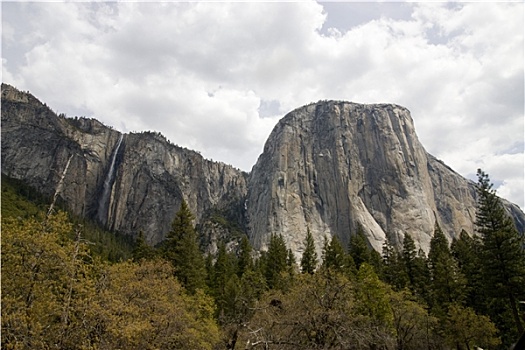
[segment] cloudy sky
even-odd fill
[[[72,116],[94,117],[123,132],[151,130],[159,131],[174,143],[199,151],[207,158],[226,162],[247,171],[254,165],[267,137],[278,120],[293,108],[323,99],[334,99],[365,103],[387,102],[403,105],[411,111],[418,135],[426,150],[466,177],[474,179],[477,167],[488,172],[500,195],[524,207],[524,6],[523,2],[489,3],[402,3],[304,2],[226,3],[206,2],[96,3],[2,2],[2,81],[29,91],[56,111]]]

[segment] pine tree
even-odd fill
[[[154,248],[147,244],[144,238],[143,232],[141,230],[135,242],[135,246],[132,252],[132,259],[137,262],[144,259],[145,260],[149,260],[155,257],[155,252]]]
[[[230,318],[230,315],[235,311],[230,309],[232,306],[231,300],[237,292],[231,285],[234,280],[238,286],[239,279],[236,274],[237,266],[237,260],[234,254],[227,252],[225,243],[221,242],[219,245],[216,261],[213,267],[213,274],[211,290],[216,302],[218,308],[219,318],[222,322]]]
[[[305,249],[302,256],[301,261],[301,273],[307,273],[312,274],[314,273],[318,263],[317,258],[317,254],[315,249],[315,245],[313,237],[309,229],[307,229],[307,233],[304,245],[305,245]]]
[[[520,334],[525,331],[518,310],[518,304],[519,298],[524,296],[525,276],[525,266],[524,243],[511,219],[507,214],[490,181],[488,174],[479,169],[477,173],[478,179],[478,205],[476,215],[476,227],[482,238],[482,246],[481,250],[482,258],[482,271],[488,295],[496,299],[502,298],[506,300],[506,305],[512,316],[514,327],[508,333]]]
[[[451,245],[451,252],[458,264],[458,266],[461,272],[466,279],[465,294],[465,303],[478,312],[487,313],[485,302],[486,298],[484,291],[484,283],[481,271],[481,241],[479,236],[471,237],[466,231],[462,230],[458,238],[454,238]]]
[[[417,253],[415,243],[413,239],[409,234],[405,234],[403,241],[403,247],[401,256],[405,270],[409,280],[409,284],[413,290],[414,280],[414,273],[415,275],[414,266],[414,262],[417,256]]]
[[[282,235],[271,234],[268,250],[264,256],[263,260],[264,266],[264,274],[269,288],[279,288],[282,284],[282,273],[288,271],[288,251]]]
[[[355,263],[357,269],[359,269],[362,263],[370,263],[371,258],[370,253],[370,249],[367,242],[362,226],[358,224],[358,228],[356,234],[350,237],[348,253],[353,259]]]
[[[194,294],[199,289],[204,288],[206,277],[205,263],[202,253],[199,248],[197,233],[193,225],[193,216],[186,202],[183,200],[172,224],[172,228],[167,236],[164,252],[165,257],[172,262],[175,269],[175,274],[181,283],[190,293]]]
[[[341,272],[345,270],[346,260],[345,258],[346,254],[342,245],[338,237],[334,236],[329,240],[325,238],[323,249],[323,260],[322,267],[328,269],[332,269],[335,271]]]
[[[406,234],[403,241],[402,262],[403,260],[404,269],[408,277],[409,284],[408,285],[411,291],[419,298],[424,301],[428,301],[428,292],[429,274],[426,256],[420,248],[417,252],[415,243],[410,235]]]
[[[383,246],[383,252],[382,256],[383,260],[383,274],[384,280],[392,286],[397,290],[402,290],[409,285],[409,279],[407,271],[404,265],[403,260],[401,255],[387,239]]]
[[[253,249],[246,235],[244,235],[241,240],[239,252],[238,265],[237,273],[240,278],[245,272],[250,271],[254,268],[254,265],[252,255],[252,251]]]
[[[466,280],[460,271],[456,261],[453,257],[450,251],[447,240],[440,227],[436,221],[434,235],[430,243],[429,260],[431,280],[430,288],[431,290],[431,305],[435,310],[440,309],[442,313],[445,312],[447,305],[451,303],[460,303],[464,300]]]

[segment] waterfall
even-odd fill
[[[112,188],[114,181],[115,169],[115,165],[119,149],[121,145],[123,138],[123,134],[121,134],[113,152],[111,157],[109,171],[108,169],[107,175],[104,181],[102,195],[100,199],[99,204],[97,215],[98,220],[103,224],[106,225],[108,217],[109,206],[110,196]]]

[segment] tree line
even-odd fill
[[[450,243],[436,221],[428,255],[416,247],[414,240],[407,234],[399,248],[386,241],[381,253],[371,250],[361,227],[351,237],[346,248],[336,236],[325,241],[321,256],[317,255],[311,232],[307,229],[303,255],[298,262],[281,235],[271,234],[266,251],[255,253],[245,235],[234,249],[220,242],[216,254],[204,255],[200,249],[191,211],[183,201],[162,246],[154,248],[146,244],[142,232],[138,237],[130,259],[112,263],[94,254],[82,235],[82,228],[70,222],[66,214],[60,213],[42,218],[35,216],[24,218],[2,217],[2,348],[11,349],[323,349],[508,349],[523,332],[523,309],[519,302],[525,300],[525,265],[524,242],[497,197],[487,174],[478,170],[477,236],[463,232]]]

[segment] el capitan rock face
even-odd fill
[[[380,251],[387,236],[400,244],[405,234],[409,234],[424,250],[428,250],[436,221],[449,236],[459,234],[463,228],[470,233],[475,232],[476,191],[474,183],[462,177],[426,152],[418,140],[409,111],[405,108],[390,104],[366,105],[346,102],[324,101],[296,109],[280,120],[267,141],[263,152],[250,175],[247,201],[250,236],[256,247],[264,247],[267,242],[268,232],[281,233],[292,251],[302,253],[307,227],[314,236],[319,255],[325,237],[337,234],[345,246],[357,229],[357,224],[362,226],[371,246]],[[514,215],[523,220],[523,213],[513,205]]]
[[[270,233],[282,234],[289,247],[300,257],[307,228],[313,233],[319,254],[325,237],[337,234],[346,245],[358,224],[362,225],[370,243],[375,249],[380,250],[386,235],[399,242],[408,233],[427,251],[436,220],[448,235],[457,235],[462,229],[474,233],[476,198],[475,184],[465,179],[426,152],[417,139],[409,111],[402,107],[388,104],[366,105],[345,102],[325,101],[299,108],[291,112],[276,125],[265,146],[264,151],[249,175],[226,164],[206,160],[196,152],[173,145],[157,132],[122,134],[93,119],[80,118],[70,119],[57,115],[30,94],[21,92],[7,85],[2,85],[2,173],[24,181],[45,193],[52,195],[67,163],[71,157],[61,196],[74,213],[95,219],[112,229],[132,236],[143,230],[145,239],[153,244],[163,241],[182,199],[186,200],[202,230],[203,242],[213,248],[219,239],[232,239],[232,230],[212,219],[219,214],[234,222],[237,235],[239,229],[246,231],[256,248],[265,249]],[[525,216],[517,206],[505,202],[521,233],[525,224]]]

